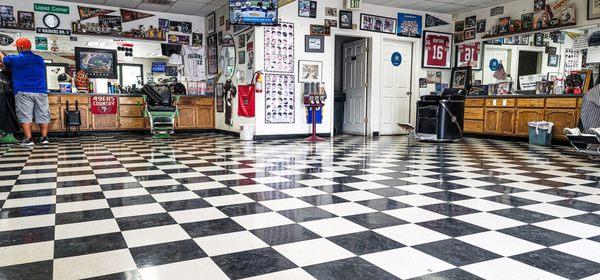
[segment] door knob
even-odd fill
[[[410,95],[413,94],[409,91],[410,92],[406,92],[407,95]]]

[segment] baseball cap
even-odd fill
[[[30,49],[32,46],[32,44],[30,40],[26,38],[20,37],[22,38],[18,38],[15,43],[15,46],[21,48]]]

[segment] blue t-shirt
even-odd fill
[[[17,55],[12,55],[6,56],[3,60],[4,65],[9,68],[12,72],[13,86],[15,94],[22,92],[31,93],[47,93],[47,85],[45,65],[44,59],[30,51],[24,51]]]

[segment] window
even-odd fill
[[[144,84],[143,69],[143,65],[139,64],[119,64],[119,84],[124,87],[131,87],[135,85],[138,89]]]

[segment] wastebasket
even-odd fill
[[[552,138],[553,134],[553,122],[537,121],[528,123],[529,129],[529,143],[533,145],[540,145],[547,146],[551,145]]]
[[[243,141],[251,141],[253,140],[254,132],[254,125],[250,124],[243,124],[241,125],[240,126],[240,139]]]

